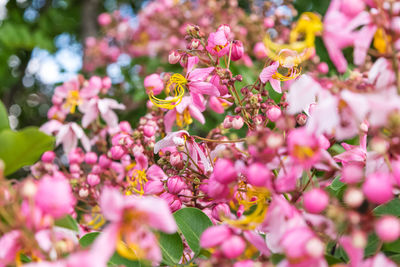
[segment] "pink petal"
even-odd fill
[[[121,193],[117,189],[110,187],[105,187],[102,192],[100,197],[99,206],[100,204],[102,214],[104,215],[106,219],[110,221],[117,222],[121,220],[124,206],[124,199]]]
[[[150,166],[146,172],[147,177],[152,180],[163,180],[167,178],[167,176],[164,172],[159,166],[154,164],[155,165]]]
[[[190,92],[196,93],[199,94],[204,94],[214,96],[219,96],[220,94],[217,88],[212,84],[208,82],[206,82],[192,81],[187,84],[188,87]]]
[[[205,122],[205,119],[201,111],[195,106],[189,106],[189,112],[191,116],[197,120],[202,124],[206,123]]]
[[[269,66],[263,69],[259,76],[261,82],[265,84],[266,82],[272,78],[273,74],[275,74],[279,66],[279,62],[277,61],[275,62]]]
[[[164,115],[164,124],[166,132],[171,132],[173,125],[176,119],[176,109],[173,109],[169,111]]]
[[[195,69],[188,74],[188,80],[191,81],[204,81],[211,73],[214,69],[214,67],[211,67],[207,68],[199,68]]]
[[[279,80],[273,79],[272,78],[269,80],[272,87],[274,91],[276,91],[278,93],[282,93],[280,82]]]

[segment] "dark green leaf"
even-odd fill
[[[396,241],[390,243],[386,243],[383,245],[383,249],[381,250],[386,251],[395,252],[400,253],[400,240],[396,240]]]
[[[400,199],[396,198],[391,201],[385,204],[379,206],[374,209],[374,214],[378,216],[387,215],[385,214],[394,215],[400,218]]]
[[[339,263],[343,263],[343,261],[339,258],[335,257],[331,255],[325,255],[325,258],[329,266],[335,264]]]
[[[364,256],[367,257],[374,255],[378,248],[380,241],[378,237],[374,234],[372,234],[368,236],[368,240],[367,245],[364,251]]]
[[[80,245],[84,248],[89,247],[100,234],[100,232],[92,232],[83,236],[79,241]]]
[[[133,261],[125,258],[120,255],[116,252],[115,252],[113,256],[111,258],[108,263],[108,266],[118,266],[135,267],[146,266],[150,266],[150,264],[148,264],[138,261]]]
[[[74,219],[69,215],[68,215],[64,217],[55,221],[55,225],[61,227],[69,229],[74,231],[77,232],[79,231],[78,225],[75,219]]]
[[[200,252],[200,247],[199,240],[200,242],[200,237],[204,230],[211,226],[212,226],[212,222],[203,212],[196,208],[184,208],[179,210],[174,213],[174,217],[179,229],[182,233],[186,240],[189,246],[193,251],[196,254]]]
[[[7,175],[12,173],[24,166],[34,164],[44,152],[53,149],[54,138],[45,134],[35,127],[29,127],[17,132],[7,129],[0,132],[0,158],[4,161],[6,166],[5,173]]]
[[[285,256],[281,254],[272,254],[271,257],[271,262],[276,265],[280,262],[285,258]]]
[[[171,265],[178,264],[183,254],[183,244],[180,236],[178,233],[170,234],[166,234],[160,231],[159,236],[159,243],[162,253],[163,259],[163,263],[169,265]]]

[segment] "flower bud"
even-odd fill
[[[69,169],[71,173],[77,173],[79,174],[81,170],[80,167],[80,165],[78,164],[73,163],[75,164],[70,164]]]
[[[162,193],[164,190],[164,185],[162,181],[158,180],[149,180],[144,186],[144,190],[145,194],[154,195],[156,195]]]
[[[267,116],[270,121],[274,122],[278,120],[282,113],[280,108],[278,106],[274,105],[269,107],[266,113]]]
[[[400,235],[400,224],[399,219],[393,216],[385,216],[381,218],[375,223],[375,231],[378,236],[382,241],[386,242],[390,242],[394,241],[398,239]]]
[[[87,164],[92,165],[96,164],[97,162],[97,154],[93,152],[89,152],[85,154],[85,158],[84,159]]]
[[[223,184],[228,184],[236,180],[237,176],[233,163],[230,160],[221,158],[216,161],[214,168],[213,175],[214,179]]]
[[[168,60],[170,64],[175,64],[179,62],[181,58],[181,57],[180,53],[174,50],[175,51],[171,51],[169,55]]]
[[[68,157],[69,163],[72,164],[80,164],[82,163],[84,159],[84,155],[80,147],[69,152]]]
[[[321,240],[316,237],[312,237],[306,244],[306,250],[309,255],[315,258],[319,258],[323,256],[324,254],[325,248],[324,244]]]
[[[91,173],[89,175],[88,173],[87,179],[87,183],[91,186],[95,186],[100,183],[100,179],[99,175]]]
[[[172,194],[177,194],[186,187],[186,184],[183,178],[179,176],[173,176],[167,179],[167,185],[168,191]]]
[[[48,151],[44,152],[41,158],[42,161],[46,163],[52,163],[54,159],[56,156],[55,152],[51,151]]]
[[[98,21],[99,25],[103,26],[107,26],[108,25],[112,22],[112,18],[111,18],[110,14],[106,13],[103,13],[98,16]]]
[[[145,136],[149,138],[154,136],[155,132],[156,132],[156,128],[154,126],[150,125],[145,125],[143,128],[143,132]]]
[[[236,40],[232,42],[231,59],[234,61],[236,61],[242,58],[244,54],[244,49],[242,41]]]
[[[225,129],[229,129],[232,128],[232,117],[230,116],[226,116],[223,122],[223,126]]]
[[[304,204],[304,206],[307,211],[311,213],[319,213],[323,211],[327,206],[329,203],[329,197],[327,193],[323,190],[318,188],[315,188],[305,193],[303,198]]]
[[[307,115],[306,115],[302,113],[301,113],[297,115],[296,118],[296,122],[301,126],[305,125],[307,121]]]
[[[116,145],[118,146],[115,146],[111,147],[110,151],[111,157],[112,159],[117,160],[121,159],[122,157],[125,153],[125,151],[122,146]]]
[[[159,196],[164,199],[166,201],[169,206],[171,210],[171,212],[175,212],[177,210],[181,208],[182,204],[179,198],[176,196],[172,194],[165,192]]]
[[[233,236],[223,242],[221,246],[222,253],[227,257],[227,258],[232,259],[236,258],[242,254],[246,246],[245,242],[241,237],[237,236]]]
[[[157,95],[161,93],[161,92],[164,88],[164,84],[159,74],[151,74],[144,79],[144,86],[146,90],[149,94],[151,92],[155,95]]]
[[[361,181],[364,175],[362,167],[356,164],[349,164],[342,167],[342,175],[340,181],[345,182],[343,183],[353,184],[357,183]]]
[[[232,121],[232,126],[234,129],[238,129],[237,130],[242,128],[244,124],[244,122],[241,116],[235,116]]]
[[[109,167],[111,163],[111,160],[105,155],[101,155],[99,158],[99,166],[104,169],[110,168]]]
[[[22,195],[25,197],[30,198],[34,197],[37,191],[37,187],[35,183],[31,180],[26,180],[28,181],[24,182],[22,189]]]
[[[264,23],[264,27],[268,29],[269,28],[270,28],[274,27],[275,23],[273,18],[269,17],[265,18],[264,17],[263,25]]]
[[[193,49],[197,49],[200,45],[200,41],[197,39],[193,39],[190,44],[192,50]]]
[[[389,174],[385,173],[375,173],[368,176],[362,187],[363,192],[369,201],[376,204],[383,204],[389,201],[393,198],[393,188],[391,180]]]
[[[213,218],[217,220],[222,221],[222,218],[229,218],[230,213],[230,209],[228,205],[225,203],[220,203],[215,206],[214,206],[212,210],[212,214]]]
[[[329,67],[327,63],[323,62],[319,63],[317,66],[317,70],[322,74],[327,74],[329,71]]]
[[[347,189],[343,197],[344,203],[348,206],[352,208],[356,208],[358,207],[362,204],[364,200],[364,196],[361,190],[357,188],[350,188],[348,189]]]
[[[84,198],[86,198],[89,194],[89,190],[86,188],[81,188],[79,191],[79,197]]]
[[[201,247],[206,248],[211,248],[217,246],[232,236],[232,232],[228,226],[224,225],[220,225],[216,226],[212,226],[206,229],[202,234],[200,238],[200,243]]]
[[[178,168],[182,168],[183,166],[183,158],[181,154],[182,153],[180,153],[176,151],[174,152],[170,155],[170,164],[175,167]]]
[[[256,186],[263,187],[267,186],[270,182],[271,178],[272,175],[270,170],[264,165],[260,163],[253,163],[247,168],[246,173],[247,178],[249,183],[252,185]]]
[[[259,42],[255,44],[253,52],[257,59],[262,59],[266,57],[267,57],[267,51],[263,43],[261,42]]]
[[[132,129],[130,124],[128,123],[130,122],[125,121],[121,121],[119,124],[119,126],[121,130],[122,131],[126,133],[132,133]]]

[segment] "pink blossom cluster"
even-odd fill
[[[181,67],[179,73],[161,72],[148,75],[143,82],[148,97],[146,114],[132,125],[127,121],[120,121],[118,116],[126,107],[112,97],[113,85],[108,77],[93,76],[87,80],[80,76],[55,88],[48,119],[41,129],[56,138],[56,148],[43,154],[26,179],[16,182],[0,177],[0,266],[21,265],[21,254],[30,261],[26,266],[107,266],[115,255],[150,266],[169,265],[165,259],[174,259],[162,245],[163,237],[176,233],[183,242],[181,253],[173,264],[207,266],[261,266],[302,267],[347,266],[351,267],[396,266],[400,236],[399,202],[400,182],[400,91],[398,29],[400,6],[392,2],[333,0],[322,21],[325,26],[321,34],[332,62],[340,74],[347,71],[348,75],[327,75],[330,66],[320,60],[315,51],[307,58],[286,47],[277,57],[273,57],[263,42],[257,47],[263,67],[254,67],[255,79],[247,84],[248,72],[234,71],[235,62],[247,56],[239,25],[222,24],[208,31],[209,25],[184,25],[185,36],[182,40],[166,31],[167,36],[178,38],[177,42],[166,45],[170,48],[168,62]],[[138,32],[152,34],[149,18],[159,15],[177,17],[178,6],[168,1],[155,1],[139,15],[146,27]],[[182,229],[176,215],[187,207],[196,210],[209,219],[211,226],[187,236],[185,230],[200,224],[200,218]],[[210,121],[209,114],[219,114],[221,120],[209,128],[206,135],[200,136],[198,127]],[[341,50],[346,47],[354,48],[354,63],[357,67],[351,69]],[[296,26],[301,29],[300,20],[279,36],[275,42],[288,41]],[[101,14],[99,23],[111,29],[115,18]],[[77,222],[77,230],[66,229],[59,223],[66,218]],[[81,241],[89,234],[99,235],[90,245],[84,246]],[[117,32],[115,38],[130,38],[125,31]],[[264,27],[273,27],[274,20],[267,20]],[[141,45],[148,50],[153,49],[150,42]],[[179,250],[178,243],[169,244]]]

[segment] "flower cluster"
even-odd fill
[[[250,69],[255,73],[242,71],[235,62],[247,56],[241,26],[222,24],[210,30],[212,22],[200,20],[206,30],[197,25],[185,24],[184,39],[169,43],[169,63],[181,66],[183,71],[154,73],[144,77],[144,87],[148,96],[146,114],[133,125],[126,121],[119,121],[116,111],[126,107],[113,98],[110,78],[93,76],[87,80],[80,76],[55,88],[47,123],[40,129],[56,138],[56,150],[43,153],[40,161],[33,165],[29,177],[15,183],[0,177],[0,266],[30,262],[27,266],[106,266],[116,261],[121,265],[138,263],[147,265],[252,266],[300,267],[305,266],[396,266],[399,257],[400,219],[398,195],[400,191],[400,80],[399,72],[400,4],[389,1],[378,2],[358,0],[350,1],[333,0],[323,19],[317,13],[305,12],[278,37],[260,36],[255,51],[264,67]],[[150,18],[177,17],[180,6],[164,0],[149,4],[140,16],[142,25],[138,34],[161,34]],[[347,71],[347,75],[326,75],[330,67],[316,55],[315,36],[321,36],[338,74]],[[130,38],[126,31],[114,31],[114,18],[104,14],[98,20],[119,39]],[[341,50],[353,46],[355,68],[350,70]],[[216,113],[219,120],[202,137],[198,128],[211,120],[210,115]],[[148,35],[142,46],[147,51],[153,49]],[[67,230],[64,225],[75,221],[76,229]],[[263,21],[269,28],[274,26],[274,19]],[[166,30],[167,38],[179,38]],[[153,39],[165,43],[165,37]]]

